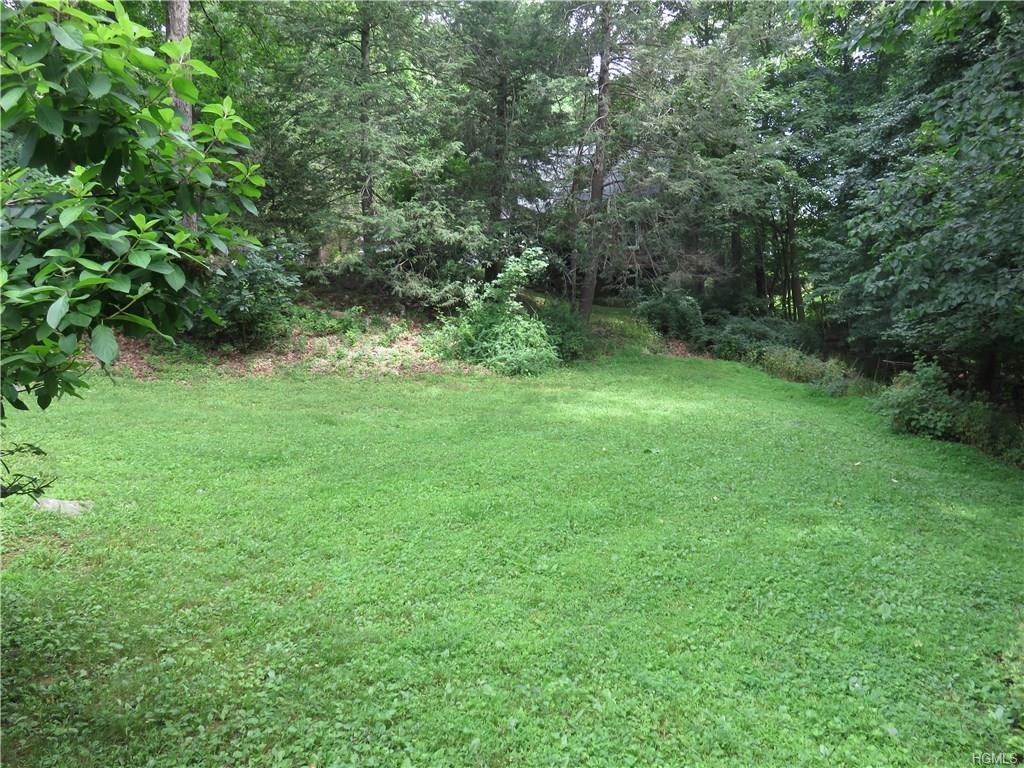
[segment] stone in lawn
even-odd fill
[[[48,498],[40,498],[33,505],[35,509],[50,511],[70,517],[78,516],[92,509],[94,502],[89,500],[64,500]]]

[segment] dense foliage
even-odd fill
[[[249,347],[263,344],[287,332],[289,312],[301,281],[282,269],[279,263],[253,251],[240,263],[228,264],[214,275],[207,285],[204,297],[206,304],[216,316],[216,322],[207,322],[197,329],[201,336]]]
[[[451,354],[463,360],[482,364],[498,372],[508,374],[537,374],[552,367],[559,362],[558,348],[549,336],[544,322],[528,313],[519,295],[531,277],[547,266],[538,248],[526,248],[518,255],[509,256],[503,269],[495,279],[477,292],[473,290],[465,307],[454,317],[445,323],[439,335],[440,344]]]
[[[3,4],[3,128],[19,154],[16,163],[5,163],[2,176],[3,288],[3,398],[10,407],[25,408],[28,394],[44,409],[55,398],[79,389],[84,340],[100,363],[111,364],[119,352],[114,330],[129,334],[151,331],[170,337],[188,327],[203,304],[196,280],[212,255],[225,256],[247,237],[228,217],[252,206],[263,183],[254,166],[236,159],[249,142],[240,129],[248,126],[234,111],[230,97],[204,104],[201,120],[185,129],[172,97],[196,104],[200,98],[191,74],[214,76],[213,71],[189,55],[189,39],[146,45],[154,33],[131,20],[119,1],[94,0],[82,7],[60,3]]]
[[[505,351],[552,343],[563,360],[582,354],[588,335],[566,305],[588,319],[595,299],[633,304],[661,331],[700,351],[735,360],[772,359],[791,371],[794,361],[773,346],[838,357],[861,373],[885,379],[923,355],[947,371],[950,395],[1019,415],[1024,411],[1024,129],[1024,6],[1016,3],[729,2],[649,3],[378,3],[341,1],[205,3],[191,14],[192,37],[146,46],[168,31],[163,2],[45,2],[5,4],[3,124],[21,157],[5,159],[5,343],[11,352],[4,394],[10,404],[34,393],[40,405],[77,386],[76,353],[87,336],[101,362],[114,356],[114,330],[174,334],[191,325],[207,293],[195,284],[204,262],[225,258],[241,240],[236,214],[253,214],[252,198],[263,191],[264,215],[245,222],[265,240],[307,243],[299,270],[267,257],[320,291],[342,286],[428,314],[453,317],[493,335],[466,334],[465,349],[493,343]],[[525,246],[544,248],[547,265],[529,278],[530,286],[563,299],[509,312],[477,287],[494,280]],[[247,342],[267,334],[235,323],[218,331],[204,321],[197,334]],[[186,127],[179,102],[195,102],[202,121]]]
[[[437,3],[429,6],[336,2],[217,4],[196,18],[198,45],[225,73],[218,86],[244,96],[246,113],[255,116],[254,152],[269,177],[268,212],[260,228],[318,241],[322,259],[376,291],[390,292],[404,302],[450,311],[463,303],[473,280],[492,279],[523,240],[543,246],[552,260],[535,285],[587,306],[589,293],[632,300],[686,292],[707,311],[750,317],[775,316],[813,324],[820,339],[870,372],[924,353],[999,403],[1024,403],[1021,203],[1024,142],[1020,128],[1024,7],[1014,3],[883,4],[840,1],[827,3]],[[745,354],[730,331],[728,356]]]

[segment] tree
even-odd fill
[[[133,335],[155,332],[169,339],[187,327],[202,308],[199,287],[211,254],[225,256],[254,241],[228,220],[243,209],[254,211],[262,180],[255,167],[235,159],[249,144],[241,129],[248,124],[234,112],[230,98],[202,106],[203,121],[186,128],[170,94],[192,105],[199,100],[198,89],[185,74],[188,68],[212,78],[216,74],[200,61],[189,58],[189,38],[165,42],[156,52],[144,44],[153,34],[130,19],[119,1],[94,0],[92,14],[72,4],[29,3],[2,7],[4,80],[2,92],[3,128],[20,148],[18,160],[2,172],[2,324],[3,360],[2,405],[27,410],[30,396],[40,408],[81,389],[85,343],[104,367],[116,361],[119,349],[114,330]],[[184,215],[195,215],[195,229],[183,226]]]
[[[181,42],[189,36],[190,7],[190,0],[166,0],[167,18],[167,41],[172,42]],[[182,114],[182,130],[186,132],[190,131],[193,119],[192,105],[189,101],[178,96],[174,91],[172,86],[172,90],[174,106]],[[189,70],[185,67],[183,76],[191,81]],[[179,63],[183,63],[183,59],[179,59]]]
[[[600,216],[605,187],[607,146],[610,127],[610,68],[612,52],[612,26],[608,4],[601,3],[597,14],[596,33],[599,61],[596,91],[597,114],[594,124],[594,148],[592,162],[590,201],[591,216]],[[580,301],[580,311],[585,320],[589,320],[593,310],[598,274],[598,263],[596,249],[600,246],[592,236],[589,252],[590,256],[585,273]],[[599,238],[600,228],[594,227],[593,231]]]

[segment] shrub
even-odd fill
[[[382,339],[384,345],[389,346],[393,345],[401,335],[407,332],[410,327],[408,321],[401,319],[389,324],[385,330]]]
[[[537,316],[545,326],[549,338],[554,345],[561,360],[567,361],[579,358],[585,353],[591,340],[589,327],[580,315],[564,302],[548,300],[537,310]]]
[[[704,327],[700,307],[694,299],[681,290],[672,290],[638,304],[637,312],[657,330],[668,337],[685,341],[694,341],[700,337]]]
[[[753,318],[723,315],[719,310],[712,310],[705,314],[707,325],[699,341],[700,345],[715,356],[723,359],[740,360],[761,355],[768,346],[788,347],[812,354],[821,353],[823,346],[821,334],[816,327],[808,323],[800,323],[778,318]]]
[[[456,355],[461,359],[482,364],[498,372],[511,375],[540,373],[557,365],[559,358],[543,323],[524,314],[507,313],[494,306],[481,306],[462,314],[452,327],[454,331],[453,339]]]
[[[964,403],[950,392],[950,376],[936,363],[918,359],[913,371],[900,373],[878,399],[878,408],[887,418],[895,431],[927,435],[942,438],[956,438],[965,413]]]
[[[936,363],[918,359],[913,371],[900,373],[878,399],[878,408],[889,420],[893,430],[959,441],[978,448],[1012,464],[1024,467],[1024,426],[1018,417],[991,404],[983,397],[968,399],[950,392],[950,376]]]
[[[234,110],[230,98],[201,104],[198,92],[207,90],[199,76],[214,74],[203,62],[191,59],[189,38],[148,47],[152,33],[131,19],[121,5],[103,10],[86,4],[17,2],[2,6],[4,74],[2,78],[3,172],[0,181],[0,229],[3,233],[0,341],[5,354],[0,394],[9,407],[25,410],[33,400],[40,408],[85,386],[81,376],[87,344],[100,364],[111,365],[119,354],[116,330],[127,336],[153,331],[168,339],[188,328],[201,308],[200,289],[208,252],[230,253],[252,239],[232,223],[231,215],[250,210],[265,183],[255,167],[239,161],[250,142],[240,130],[248,125]],[[184,131],[182,111],[173,108],[172,87],[179,99],[195,106],[195,123]]]
[[[504,374],[536,374],[555,366],[559,361],[558,353],[542,321],[529,315],[517,298],[531,277],[546,267],[538,248],[527,248],[520,255],[509,257],[501,274],[478,295],[471,295],[465,308],[457,315],[444,323],[440,334],[441,350],[460,359],[481,364]]]
[[[365,309],[360,306],[353,306],[338,314],[333,314],[327,311],[300,306],[291,307],[290,315],[293,325],[302,332],[311,336],[345,335],[352,331],[360,331],[365,330],[366,320],[364,315]]]
[[[959,439],[968,444],[1018,465],[1024,466],[1024,426],[1019,419],[1010,414],[991,405],[987,400],[980,398],[966,402],[956,426]]]
[[[698,341],[704,348],[718,358],[733,360],[755,359],[769,346],[783,344],[779,334],[762,321],[739,317],[731,317],[707,329]]]
[[[795,382],[810,383],[824,381],[830,372],[828,363],[818,358],[806,354],[794,348],[776,345],[772,345],[761,350],[754,360],[757,365],[771,375]]]
[[[264,344],[288,333],[288,319],[294,297],[300,285],[299,279],[284,272],[278,263],[269,260],[257,252],[252,252],[243,264],[232,264],[211,280],[206,293],[207,303],[220,320],[218,324],[206,323],[197,328],[197,336],[219,343],[229,341],[243,347],[251,347]]]

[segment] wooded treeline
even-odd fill
[[[979,388],[997,392],[1001,372],[1019,373],[1024,332],[1022,81],[1024,77],[1024,7],[1014,3],[945,4],[674,2],[560,3],[483,2],[477,3],[225,2],[193,1],[192,31],[197,51],[222,75],[213,85],[233,97],[255,129],[253,153],[268,180],[256,231],[289,239],[408,301],[442,308],[458,303],[466,277],[494,274],[508,253],[537,243],[552,257],[547,286],[570,296],[586,315],[595,295],[632,300],[669,285],[686,288],[708,308],[749,315],[768,313],[820,323],[833,343],[869,364],[927,354],[974,373]],[[133,5],[132,12],[163,24],[162,6]]]
[[[873,372],[885,361],[932,357],[976,391],[1021,405],[1024,364],[1024,5],[1015,3],[733,2],[223,2],[216,0],[149,0],[127,4],[123,10],[160,40],[191,34],[191,54],[217,71],[186,86],[196,104],[223,102],[252,125],[251,144],[238,149],[266,181],[258,211],[245,225],[265,243],[337,278],[442,313],[462,305],[474,280],[492,280],[510,256],[540,246],[550,262],[540,287],[567,297],[587,317],[595,300],[634,303],[667,290],[681,289],[698,299],[705,317],[772,315],[815,326],[831,348]],[[237,184],[247,211],[260,190],[244,179]]]

